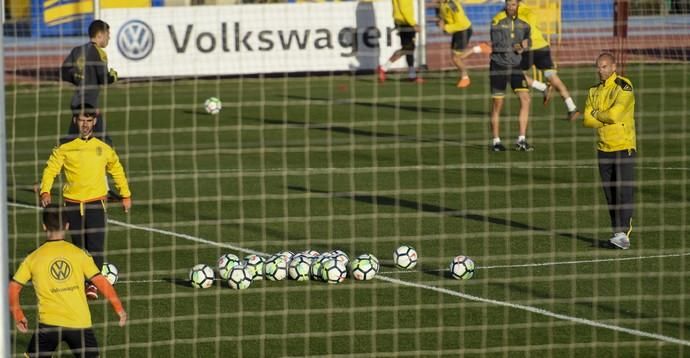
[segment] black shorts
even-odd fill
[[[473,32],[470,26],[468,29],[461,31],[456,32],[452,34],[451,45],[451,50],[455,52],[460,52],[464,50],[468,45]]]
[[[396,25],[400,39],[401,43],[402,50],[409,52],[413,52],[415,49],[415,40],[416,32],[414,27],[406,25]]]
[[[556,68],[552,60],[551,56],[550,47],[546,47],[532,51],[527,51],[522,54],[522,58],[520,66],[524,70],[528,70],[534,65],[537,69],[542,70],[552,70]]]
[[[490,63],[490,77],[491,93],[492,97],[504,97],[506,87],[509,81],[513,91],[528,91],[528,86],[524,75],[520,67],[507,68],[497,64],[492,61]]]
[[[64,341],[67,343],[75,357],[98,357],[99,353],[98,344],[92,328],[80,329],[73,329],[42,324],[39,323],[38,329],[33,335],[27,349],[27,356],[32,357],[52,357],[53,353],[56,349],[60,342]]]

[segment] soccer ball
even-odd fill
[[[106,278],[111,285],[116,285],[114,284],[118,281],[119,275],[118,277],[119,272],[117,268],[114,264],[110,263],[104,262],[101,270],[101,274]]]
[[[215,114],[219,113],[222,107],[221,101],[218,98],[214,97],[209,97],[204,103],[204,107],[207,113],[211,114]]]
[[[347,266],[349,263],[349,257],[344,251],[337,249],[333,250],[329,253],[330,257],[334,258],[342,262]]]
[[[286,263],[289,263],[294,255],[295,255],[292,251],[286,250],[287,251],[282,251],[274,254],[274,256],[282,256]]]
[[[311,258],[301,254],[296,254],[291,260],[289,264],[288,270],[288,274],[289,278],[299,281],[309,280],[309,274],[311,263]]]
[[[287,275],[287,263],[283,256],[275,255],[267,259],[264,263],[264,277],[269,280],[274,281],[279,281],[284,279]]]
[[[249,272],[252,276],[252,280],[263,280],[264,263],[264,259],[256,254],[251,254],[244,257],[246,267]]]
[[[404,245],[397,248],[394,252],[393,256],[395,265],[399,268],[404,269],[411,269],[416,265],[418,257],[415,249],[406,245]]]
[[[227,280],[229,276],[230,269],[240,264],[240,258],[233,254],[229,253],[223,255],[218,259],[217,263],[218,271],[220,278]]]
[[[252,281],[252,273],[249,272],[245,266],[241,265],[236,265],[229,270],[227,282],[229,287],[238,290],[246,289],[251,285]]]
[[[473,277],[475,270],[475,264],[471,258],[461,255],[454,258],[450,264],[450,272],[453,278],[460,280],[467,280]]]
[[[312,280],[314,280],[318,281],[323,280],[322,276],[321,275],[321,268],[324,261],[330,258],[330,256],[328,253],[324,253],[313,259],[310,268],[309,275]]]
[[[193,287],[198,288],[207,288],[212,287],[215,276],[213,269],[209,266],[204,264],[197,264],[190,270],[189,277],[190,282]]]
[[[375,270],[376,273],[378,273],[380,269],[380,265],[379,261],[377,257],[371,254],[367,253],[358,256],[357,259],[364,260],[364,259],[372,261],[371,262],[372,266]]]
[[[347,267],[344,262],[333,257],[331,257],[325,260],[324,260],[321,266],[321,276],[324,281],[335,284],[342,282],[345,278],[347,273]]]
[[[315,258],[319,256],[321,254],[317,251],[313,250],[309,249],[311,250],[306,250],[299,253],[310,258]]]
[[[356,280],[370,280],[376,275],[377,271],[374,265],[374,261],[370,259],[366,258],[358,258],[352,260],[350,265],[352,276]]]

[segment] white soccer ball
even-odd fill
[[[416,264],[418,258],[416,250],[410,246],[402,245],[395,250],[393,257],[395,265],[399,268],[404,269],[409,269],[413,268]]]
[[[356,280],[369,280],[373,279],[377,272],[377,271],[374,265],[374,261],[368,258],[361,258],[359,257],[351,261],[350,265],[352,277]]]
[[[288,274],[289,278],[299,281],[304,281],[309,279],[310,268],[312,260],[308,257],[302,254],[295,254],[292,258],[289,264],[288,269]]]
[[[221,256],[217,261],[217,266],[219,275],[221,279],[227,280],[230,270],[241,263],[239,257],[233,254],[229,253]]]
[[[324,281],[335,284],[342,282],[345,278],[347,273],[347,268],[346,264],[342,261],[332,257],[323,261],[321,265],[321,276]]]
[[[378,258],[372,254],[366,253],[358,256],[357,259],[363,259],[370,260],[372,265],[377,273],[379,272],[380,268],[380,264]]]
[[[233,266],[229,271],[227,282],[229,287],[238,290],[242,290],[247,288],[251,285],[252,281],[252,273],[249,272],[245,266],[241,265]]]
[[[251,254],[244,257],[246,267],[249,272],[252,276],[252,280],[263,280],[264,262],[265,260],[260,256],[253,254]]]
[[[264,263],[264,277],[268,280],[275,281],[279,281],[285,279],[287,275],[287,263],[283,256],[278,255],[274,255],[268,259]]]
[[[212,286],[214,281],[215,275],[213,269],[209,266],[205,264],[197,264],[190,270],[189,275],[189,279],[192,286],[198,288],[208,288]]]
[[[219,113],[222,107],[222,103],[221,102],[218,98],[214,97],[209,97],[204,103],[204,107],[206,112],[210,114],[215,114]]]
[[[473,277],[475,270],[475,265],[474,261],[470,258],[462,255],[458,255],[452,260],[450,264],[450,272],[453,278],[460,280],[467,280]]]
[[[114,264],[110,263],[104,262],[101,270],[101,274],[106,278],[111,285],[115,285],[119,278],[119,272],[117,268]]]
[[[323,280],[321,273],[321,268],[324,261],[330,258],[330,256],[328,253],[324,253],[313,259],[310,268],[309,275],[312,280],[321,281]]]

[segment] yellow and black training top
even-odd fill
[[[635,100],[631,80],[613,73],[608,79],[590,88],[584,110],[583,126],[591,128],[596,128],[598,137],[597,150],[605,152],[610,152],[624,150],[636,150],[636,139],[634,115]]]
[[[549,46],[549,44],[546,40],[543,34],[537,25],[538,25],[537,15],[534,9],[520,2],[518,9],[518,17],[522,19],[529,24],[530,28],[530,35],[531,45],[530,50],[536,50],[544,48]]]
[[[120,195],[127,199],[131,194],[124,170],[115,151],[108,143],[96,137],[82,138],[64,138],[58,147],[54,148],[44,170],[41,185],[41,193],[50,192],[55,177],[64,169],[66,183],[63,188],[63,196],[65,200],[75,202],[87,202],[101,200],[107,197],[106,172],[111,175]]]
[[[471,27],[471,22],[464,12],[464,10],[458,0],[444,0],[439,7],[439,16],[445,23],[443,31],[450,34],[466,30]]]
[[[38,300],[38,306],[39,322],[44,324],[77,329],[92,327],[91,317],[84,291],[84,281],[93,277],[100,273],[93,260],[86,252],[72,244],[63,240],[46,242],[26,257],[12,279],[23,286],[32,281]]]

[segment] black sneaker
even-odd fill
[[[516,151],[532,151],[535,149],[525,141],[523,140],[518,142],[517,141],[515,148]]]
[[[497,143],[492,145],[492,151],[497,152],[501,152],[506,151],[506,147],[500,142]]]

